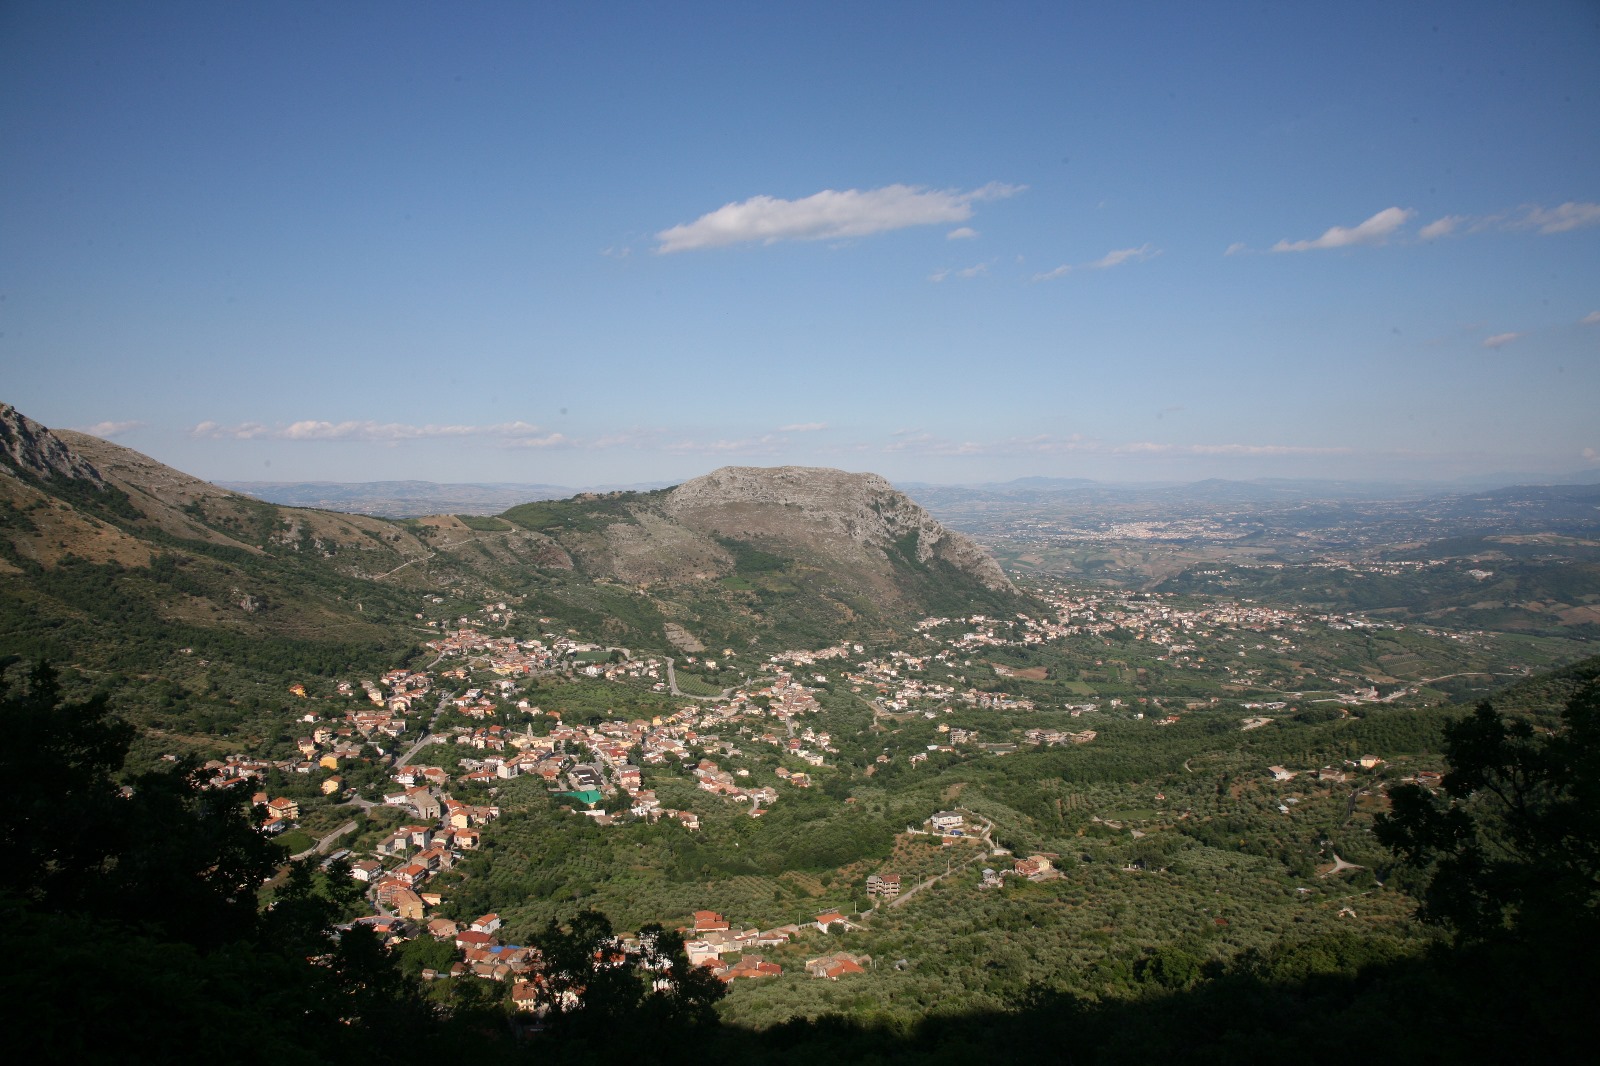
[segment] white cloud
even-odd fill
[[[1422,240],[1431,241],[1450,235],[1464,222],[1469,221],[1465,216],[1446,215],[1423,227],[1419,232],[1419,236]]]
[[[247,422],[232,426],[225,426],[215,421],[207,420],[196,425],[190,432],[191,437],[210,439],[231,439],[246,440],[270,435],[269,428],[260,423]]]
[[[1228,246],[1224,253],[1225,256],[1234,256],[1248,251],[1247,246],[1242,242],[1234,242]]]
[[[1497,349],[1521,338],[1523,334],[1515,332],[1506,332],[1488,337],[1482,343],[1483,347],[1491,349]]]
[[[913,226],[964,222],[971,217],[974,202],[1009,197],[1026,188],[996,182],[968,192],[896,184],[873,190],[827,190],[793,201],[763,195],[726,205],[695,220],[656,233],[658,253],[663,254],[756,241],[768,244],[783,240],[822,240],[860,237]]]
[[[1337,248],[1357,245],[1382,244],[1414,214],[1412,210],[1396,207],[1391,207],[1379,212],[1353,228],[1332,226],[1316,239],[1295,241],[1281,240],[1270,249],[1275,252],[1296,252],[1317,249]]]
[[[1581,455],[1586,462],[1595,463],[1600,463],[1600,451],[1593,447],[1585,447],[1582,451]]]
[[[1593,311],[1580,320],[1580,324],[1585,325],[1600,325],[1600,311]]]
[[[779,427],[779,432],[816,432],[828,429],[829,425],[825,422],[810,422],[806,423],[796,423]]]
[[[1568,202],[1551,209],[1534,206],[1526,208],[1524,216],[1515,224],[1520,228],[1536,228],[1541,234],[1553,234],[1593,225],[1600,224],[1600,203],[1584,202]]]
[[[140,421],[103,421],[83,428],[79,431],[105,439],[109,439],[142,427],[147,423]]]
[[[1046,272],[1035,274],[1032,279],[1035,282],[1039,282],[1056,279],[1069,273],[1074,269],[1070,264],[1065,264]]]
[[[949,240],[972,239],[979,237],[979,232],[970,227],[963,226],[949,232],[945,237]]]

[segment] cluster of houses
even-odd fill
[[[778,792],[770,786],[742,787],[737,783],[735,774],[722,770],[710,759],[701,759],[692,771],[699,789],[743,803],[751,803],[751,817],[759,817],[763,805],[769,806],[778,800]],[[740,769],[739,774],[748,775],[748,771]]]
[[[999,871],[989,867],[982,868],[980,879],[980,888],[996,888],[1003,886],[1003,879],[1009,875],[1037,882],[1056,879],[1062,875],[1054,866],[1050,856],[1035,854],[1026,858],[1013,860],[1012,869]]]
[[[318,720],[315,715],[306,715],[303,720],[315,726],[309,734],[299,737],[296,742],[297,757],[275,760],[236,754],[207,761],[202,768],[207,775],[206,788],[223,788],[263,778],[273,769],[288,773],[311,774],[320,770],[333,771],[350,762],[382,759],[385,753],[370,736],[374,733],[384,734],[397,723],[389,715],[379,713],[372,715],[352,715],[348,725],[338,726]],[[323,781],[324,794],[333,794],[342,787],[341,779],[334,777]],[[395,736],[405,728],[403,721],[393,731]]]
[[[538,948],[501,943],[499,936],[503,924],[499,914],[487,914],[463,925],[445,918],[426,918],[420,907],[407,902],[408,890],[391,888],[379,893],[385,902],[397,901],[398,916],[380,914],[357,920],[374,928],[391,946],[421,934],[452,944],[461,955],[446,969],[424,969],[420,975],[426,980],[472,977],[510,983],[511,1001],[515,1010],[543,1014],[555,1004],[543,975],[543,960]],[[723,915],[709,910],[695,911],[691,926],[680,928],[689,961],[727,982],[780,976],[784,969],[761,954],[760,950],[783,947],[809,929],[828,934],[855,928],[836,911],[822,913],[811,922],[781,926],[772,930],[735,929]],[[871,957],[841,951],[806,960],[805,971],[813,977],[833,980],[871,968]],[[618,961],[639,953],[641,943],[638,937],[616,937],[612,948]],[[420,899],[426,904],[430,894],[422,893]]]
[[[931,658],[951,661],[989,648],[1024,647],[1075,636],[1109,636],[1115,632],[1130,633],[1158,653],[1154,658],[1178,668],[1205,669],[1206,657],[1198,654],[1196,640],[1258,633],[1256,650],[1284,654],[1297,650],[1294,635],[1318,626],[1338,630],[1382,628],[1403,629],[1402,624],[1376,621],[1352,615],[1296,611],[1246,602],[1220,601],[1191,609],[1174,605],[1171,594],[1065,593],[1057,591],[1040,593],[1055,611],[1055,618],[1035,618],[1020,613],[1013,620],[974,615],[964,618],[929,617],[917,624],[918,631],[937,641],[940,628],[960,624],[972,628],[944,640],[946,647]],[[913,709],[914,699],[961,700],[975,706],[1006,710],[1028,709],[1003,696],[969,691],[954,695],[933,684],[900,684],[892,694],[883,686],[894,683],[895,670],[884,661],[865,664],[857,684],[878,683],[885,706],[893,710]],[[1345,696],[1348,701],[1389,701],[1410,690],[1402,689],[1381,698],[1371,685]],[[901,655],[899,665],[910,668],[915,658]]]
[[[930,656],[916,656],[900,651],[892,651],[888,656],[864,661],[845,675],[855,691],[876,690],[873,703],[882,713],[897,714],[921,711],[929,718],[935,715],[928,705],[942,705],[947,711],[950,704],[959,703],[984,709],[1011,711],[1030,711],[1036,708],[1034,701],[1009,694],[988,692],[972,688],[961,690],[950,684],[906,675],[926,670],[932,662],[954,665],[959,657],[956,651],[948,648]],[[918,626],[926,632],[950,620],[933,618],[925,620]]]
[[[519,641],[509,636],[491,636],[469,624],[425,644],[440,656],[486,659],[489,669],[502,676],[525,676],[557,667],[573,649],[574,642],[558,640],[548,646],[540,640]]]
[[[779,976],[783,968],[751,950],[784,946],[807,929],[814,929],[824,934],[842,932],[857,927],[837,911],[824,912],[808,923],[781,926],[767,931],[734,929],[723,915],[713,911],[703,910],[694,912],[692,928],[681,929],[685,936],[685,947],[691,963],[707,968],[726,982],[744,978]],[[813,977],[835,980],[848,974],[864,972],[871,964],[870,956],[838,952],[806,961],[805,970]]]
[[[1025,731],[1023,736],[1026,743],[1038,746],[1057,746],[1069,744],[1083,744],[1091,742],[1098,736],[1097,731],[1091,729],[1077,732],[1038,728]]]
[[[422,699],[429,691],[434,683],[430,674],[398,669],[383,674],[382,683],[389,690],[386,694],[380,686],[369,681],[361,682],[368,700],[376,706],[397,716],[403,716],[410,712],[413,703]],[[347,694],[351,691],[349,683],[341,683],[340,691]]]
[[[377,858],[358,861],[351,866],[352,877],[369,884],[372,897],[379,903],[393,908],[401,917],[416,920],[424,918],[426,906],[439,906],[439,896],[424,891],[425,885],[438,874],[452,867],[463,851],[477,850],[481,842],[481,828],[501,814],[497,806],[467,804],[446,794],[436,795],[426,784],[419,784],[385,796],[384,804],[413,812],[420,823],[401,827],[379,843],[375,849]]]
[[[268,793],[259,792],[252,795],[252,806],[264,808],[264,820],[260,827],[261,831],[268,834],[275,834],[283,831],[298,821],[300,814],[298,802],[290,797],[269,798]]]

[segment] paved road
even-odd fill
[[[433,730],[438,718],[442,715],[449,700],[449,696],[441,695],[433,715],[426,726],[422,730],[420,737],[413,746],[397,759],[395,765],[397,769],[408,765],[413,757],[425,746],[431,742],[433,735]]]
[[[974,854],[962,863],[950,869],[944,874],[937,875],[925,881],[916,884],[885,904],[885,906],[892,908],[901,906],[917,893],[945,878],[961,872],[974,862],[985,857],[989,853],[985,850]]]
[[[991,835],[993,824],[970,811],[965,811],[975,819],[983,823],[983,829],[979,836],[985,847],[945,873],[934,876],[907,889],[895,898],[879,905],[892,908],[900,906],[919,892],[945,878],[960,872],[973,863],[987,857],[994,847]],[[862,918],[870,917],[878,908],[874,907],[863,913]]]
[[[342,825],[323,837],[313,846],[291,856],[291,860],[298,860],[313,854],[326,854],[339,839],[357,828],[357,823],[352,820]]]
[[[674,661],[673,657],[665,657],[669,690],[674,696],[704,701],[713,701],[727,698],[734,691],[733,687],[726,688],[717,696],[697,696],[684,693],[679,689],[675,678]]]

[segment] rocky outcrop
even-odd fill
[[[924,565],[938,558],[993,591],[1016,591],[992,558],[967,537],[949,530],[879,475],[809,467],[725,467],[680,485],[666,494],[661,510],[700,533],[783,547],[801,556],[877,569],[897,553]]]
[[[104,479],[98,469],[48,428],[23,415],[9,404],[0,404],[0,462],[19,472],[41,478],[58,477],[88,482],[98,488],[104,488]]]

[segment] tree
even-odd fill
[[[7,817],[0,820],[0,848],[8,858],[0,867],[0,888],[31,902],[49,901],[69,907],[92,893],[121,850],[122,797],[111,775],[121,768],[135,732],[131,726],[111,715],[107,696],[100,694],[79,702],[62,702],[57,672],[45,662],[29,671],[23,686],[0,685],[0,722],[8,741],[0,747],[0,775],[11,798]]]
[[[601,1043],[626,1034],[631,1041],[641,1033],[666,1034],[716,1022],[715,1003],[726,994],[726,986],[706,969],[690,964],[681,935],[651,924],[640,930],[635,947],[616,935],[608,918],[598,911],[584,910],[564,929],[553,919],[535,941],[545,962],[543,975],[551,1007],[550,1022],[552,1031]]]
[[[1419,914],[1425,920],[1452,928],[1463,941],[1483,940],[1512,930],[1559,939],[1582,933],[1592,936],[1600,919],[1600,683],[1592,681],[1570,697],[1556,732],[1538,732],[1526,718],[1504,718],[1487,702],[1446,729],[1446,754],[1451,768],[1442,781],[1442,798],[1412,784],[1392,791],[1392,812],[1377,821],[1377,838],[1427,878]]]
[[[34,1024],[19,1030],[17,1053],[26,1061],[104,1055],[110,1046],[129,1060],[171,1059],[195,1048],[238,1044],[271,1061],[347,1061],[351,1055],[425,1054],[429,1039],[459,1050],[462,1034],[448,1032],[395,967],[387,950],[368,926],[339,929],[334,923],[355,904],[360,889],[341,865],[322,875],[310,861],[291,864],[271,908],[260,910],[260,888],[283,861],[283,850],[261,837],[244,789],[210,790],[192,765],[117,782],[134,730],[111,714],[106,697],[63,701],[56,672],[44,664],[31,669],[22,686],[0,686],[0,771],[12,803],[0,833],[8,860],[0,869],[0,950],[18,963],[0,981],[0,1000]],[[161,1011],[130,1013],[129,1003],[159,1002]]]
[[[103,693],[77,702],[63,700],[55,669],[42,662],[30,671],[24,686],[0,690],[0,724],[11,742],[0,748],[0,775],[15,797],[14,815],[0,822],[0,842],[9,858],[0,875],[0,887],[29,902],[63,910],[78,910],[162,930],[163,934],[205,948],[246,935],[255,928],[258,889],[282,860],[282,850],[259,835],[243,789],[206,791],[202,774],[192,763],[131,778],[124,787],[116,781],[135,733],[130,725],[113,714]]]

